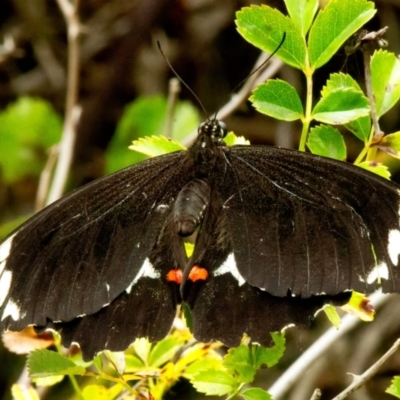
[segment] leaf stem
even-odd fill
[[[370,134],[369,141],[367,148],[368,152],[367,152],[366,160],[373,160],[376,155],[377,149],[373,147],[370,147],[370,145],[373,141],[375,135],[379,135],[381,132],[376,111],[375,99],[372,91],[371,74],[371,70],[370,66],[371,60],[371,53],[372,49],[370,45],[365,45],[360,48],[362,48],[364,67],[365,79],[366,91],[370,102],[371,116],[373,127]]]
[[[354,162],[354,165],[356,165],[360,164],[363,160],[364,158],[367,154],[370,148],[369,146],[369,142],[367,143],[366,143],[362,150],[359,154]]]
[[[312,119],[311,113],[312,109],[312,101],[313,81],[312,77],[313,71],[308,66],[305,72],[307,89],[306,100],[306,110],[305,115],[303,121],[303,126],[300,140],[299,149],[301,151],[305,151],[305,147],[309,129],[310,123]]]
[[[79,399],[84,400],[84,397],[80,388],[74,375],[69,374],[68,377],[71,383],[76,394],[79,398]]]

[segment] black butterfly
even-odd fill
[[[238,345],[244,332],[256,343],[270,344],[270,333],[293,323],[303,325],[326,303],[343,304],[349,299],[351,289],[369,293],[381,284],[385,292],[400,292],[399,256],[400,252],[400,187],[371,173],[348,164],[296,151],[264,146],[225,146],[222,140],[226,131],[215,118],[199,126],[198,138],[189,149],[150,159],[98,180],[73,192],[37,214],[8,237],[0,246],[0,315],[2,327],[17,331],[32,323],[39,329],[53,328],[61,331],[63,345],[79,342],[85,359],[89,359],[102,349],[123,350],[137,337],[147,337],[152,341],[160,340],[170,331],[178,303],[185,302],[192,312],[194,336],[201,341],[220,340],[230,346]],[[187,260],[182,238],[197,233],[193,255]]]

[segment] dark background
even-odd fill
[[[237,33],[234,22],[236,10],[251,3],[243,0],[82,0],[79,13],[82,25],[81,49],[80,96],[83,112],[78,132],[73,169],[74,187],[103,175],[103,155],[112,136],[125,105],[141,95],[167,94],[168,80],[172,74],[156,47],[156,40],[160,41],[169,60],[211,113],[227,102],[230,91],[250,73],[259,53]],[[38,96],[49,100],[62,115],[64,110],[66,83],[67,45],[65,21],[54,0],[0,0],[0,37],[12,36],[15,42],[15,50],[0,60],[0,110],[22,95]],[[313,388],[320,387],[326,400],[349,384],[352,380],[345,372],[361,373],[388,349],[400,332],[397,323],[400,313],[396,296],[378,315],[376,323],[363,325],[337,344],[307,372],[288,398],[298,400],[310,398]],[[229,129],[255,143],[282,144],[296,148],[300,131],[300,123],[278,122],[257,113],[245,102],[237,111],[225,120]],[[389,42],[388,49],[396,54],[400,53],[400,0],[380,0],[375,2],[378,12],[367,28],[374,31],[388,24],[389,29],[385,37]],[[294,330],[289,333],[289,348],[283,362],[270,371],[265,371],[257,384],[268,387],[286,366],[307,348],[326,324],[321,316],[310,333]],[[333,60],[315,73],[315,98],[331,72],[348,72],[363,85],[363,68],[360,56],[347,57],[342,49]],[[0,215],[20,201],[28,207],[33,204],[37,183],[36,179],[28,178],[9,187],[0,187]],[[400,374],[400,357],[393,357],[367,386],[368,391],[360,391],[350,397],[355,400],[388,399],[393,398],[382,393],[393,375]],[[19,376],[22,359],[3,351],[0,354],[0,399],[3,388]],[[304,79],[300,72],[289,67],[282,67],[278,76],[294,85],[304,99]],[[381,120],[381,128],[388,133],[400,130],[400,109],[397,105]],[[349,148],[349,160],[354,159],[361,147],[355,139],[346,137]],[[174,389],[170,398],[188,398],[188,386],[183,385]],[[282,0],[254,1],[250,4],[267,4],[286,12]],[[191,94],[183,88],[181,96],[197,105]]]

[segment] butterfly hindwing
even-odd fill
[[[347,302],[351,293],[341,293],[334,296],[313,296],[305,299],[289,296],[277,297],[248,284],[238,270],[233,249],[231,232],[227,218],[227,209],[222,208],[222,201],[217,193],[213,193],[213,200],[205,216],[192,257],[189,261],[186,273],[186,280],[182,289],[184,301],[188,303],[192,315],[194,336],[201,341],[207,342],[213,339],[221,340],[226,346],[238,346],[245,332],[253,341],[266,346],[271,345],[271,340],[270,332],[279,331],[292,324],[303,327],[308,326],[315,313],[327,303],[341,305]],[[206,278],[194,281],[189,277],[192,266],[203,268],[207,271]]]
[[[189,176],[181,165],[185,153],[180,152],[152,159],[113,174],[76,191],[50,206],[35,216],[13,234],[3,245],[0,252],[2,256],[0,281],[3,287],[1,313],[3,324],[12,329],[19,329],[29,324],[44,326],[50,321],[69,321],[81,315],[93,314],[112,301],[132,284],[144,266],[166,220],[171,211],[171,207],[180,187],[187,183]]]

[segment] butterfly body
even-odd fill
[[[396,185],[351,165],[296,151],[262,146],[224,146],[225,129],[214,119],[200,126],[197,141],[186,151],[172,153],[142,162],[78,189],[34,216],[6,239],[0,246],[0,317],[2,327],[17,330],[33,323],[39,329],[53,328],[60,330],[64,344],[79,343],[87,360],[103,349],[124,350],[135,338],[145,336],[154,341],[162,339],[170,330],[178,304],[184,301],[192,310],[194,336],[200,340],[218,339],[229,345],[237,345],[244,332],[259,343],[269,344],[271,332],[293,323],[306,325],[317,310],[326,303],[343,304],[349,298],[350,290],[369,292],[381,285],[386,292],[400,292],[399,256],[400,252],[399,189]],[[194,252],[189,259],[186,255],[182,238],[196,233]]]

